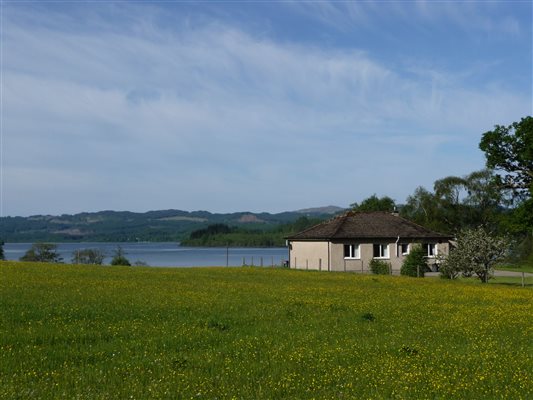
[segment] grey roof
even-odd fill
[[[312,240],[351,239],[394,238],[398,237],[412,239],[441,239],[446,240],[451,239],[451,236],[432,231],[399,216],[386,212],[356,212],[352,211],[343,215],[317,225],[291,236],[286,238],[290,240]]]

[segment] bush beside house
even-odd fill
[[[369,268],[372,273],[374,274],[381,275],[386,275],[390,274],[390,264],[384,261],[376,259],[372,259],[369,264]]]
[[[428,268],[426,258],[426,254],[421,246],[413,246],[410,252],[406,257],[402,265],[400,272],[401,275],[409,276],[414,277],[424,277],[425,272]]]

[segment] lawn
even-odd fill
[[[0,398],[127,399],[165,398],[170,399],[319,399],[380,398],[393,399],[506,398],[521,399],[533,398],[533,289],[427,279],[252,268],[138,268],[47,265],[0,262],[0,344],[2,355],[0,366]]]
[[[533,273],[533,263],[525,263],[521,264],[507,264],[499,266],[495,269],[501,270],[505,270],[509,271],[520,272]]]

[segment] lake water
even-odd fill
[[[173,242],[168,243],[58,243],[58,250],[62,257],[64,262],[70,262],[74,251],[88,248],[99,249],[107,256],[103,264],[109,264],[116,248],[120,245],[125,252],[127,257],[132,264],[139,260],[151,266],[171,266],[175,267],[198,266],[226,266],[228,260],[228,266],[241,266],[244,262],[248,265],[256,265],[260,265],[262,257],[264,266],[281,265],[283,261],[288,259],[288,248],[230,248],[192,247],[185,247]],[[3,248],[6,260],[18,260],[31,247],[31,243],[6,243]]]

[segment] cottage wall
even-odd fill
[[[368,242],[364,243],[355,241],[336,241],[332,242],[322,241],[291,241],[290,260],[290,264],[291,268],[302,269],[309,269],[327,271],[338,271],[369,272],[369,264],[373,257],[373,245],[376,244],[388,245],[389,251],[389,258],[380,258],[391,265],[393,273],[399,273],[406,256],[402,255],[400,249],[397,250],[397,245],[396,241],[386,240],[375,240],[370,243]],[[344,244],[359,244],[360,252],[360,259],[344,258]],[[432,243],[436,243],[437,254],[449,255],[449,242],[438,243],[437,241],[426,240],[425,242]],[[431,257],[427,259],[429,265],[435,264],[436,259]],[[409,242],[410,248],[417,243]],[[400,240],[400,243],[408,243]]]
[[[290,255],[290,267],[294,269],[304,269],[328,271],[329,259],[329,242],[325,241],[291,241],[289,253]]]

